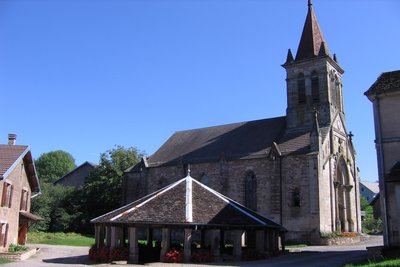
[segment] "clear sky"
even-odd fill
[[[77,0],[0,0],[0,143],[7,143],[7,133],[17,133],[17,144],[29,144],[36,159],[43,153],[60,149],[71,153],[79,165],[87,160],[97,163],[100,153],[112,148],[116,145],[135,146],[150,155],[175,131],[285,115],[286,103],[285,71],[281,66],[285,61],[288,47],[296,53],[307,11],[307,0]],[[377,179],[376,155],[374,145],[372,105],[363,94],[382,72],[400,69],[400,0],[314,0],[313,5],[321,28],[331,52],[337,54],[340,65],[344,68],[343,85],[347,130],[353,132],[361,179],[373,181]]]

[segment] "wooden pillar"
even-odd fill
[[[121,235],[122,229],[118,227],[112,226],[111,229],[111,243],[110,247],[112,248],[119,247],[121,243],[120,244],[121,239]]]
[[[139,256],[138,241],[137,228],[135,227],[129,227],[128,230],[128,234],[129,252],[129,263],[131,263],[135,264],[139,262]]]
[[[170,247],[171,239],[171,230],[167,228],[163,228],[162,231],[162,240],[161,244],[160,261],[162,262],[165,255],[168,251]]]
[[[106,246],[110,247],[111,245],[111,226],[107,226],[106,229]]]
[[[100,246],[100,232],[99,234],[100,230],[100,225],[97,224],[94,226],[95,230],[95,243],[98,249]]]
[[[255,232],[255,236],[256,242],[255,247],[257,252],[263,253],[265,252],[264,237],[264,230],[259,230]]]
[[[225,232],[224,230],[220,230],[220,236],[219,243],[220,241],[219,247],[220,253],[224,253],[223,252],[225,248]]]
[[[96,241],[97,247],[99,248],[104,246],[105,232],[105,226],[103,225],[99,225],[99,233],[98,237],[99,241]]]
[[[243,231],[239,230],[235,230],[234,232],[233,249],[233,256],[236,258],[240,259],[242,255],[242,237]]]
[[[148,228],[147,231],[147,247],[153,247],[153,230],[152,228]]]
[[[184,232],[184,261],[186,262],[190,262],[191,254],[192,235],[192,229],[185,229]]]
[[[220,231],[218,230],[211,230],[211,252],[213,256],[218,257],[220,256],[219,243],[220,235]]]
[[[201,229],[201,240],[200,245],[201,243],[201,249],[205,249],[206,245],[206,239],[205,241],[206,237],[206,231],[205,229]]]

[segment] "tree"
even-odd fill
[[[68,153],[64,151],[59,150],[42,154],[35,162],[36,169],[41,185],[41,194],[32,199],[31,211],[36,214],[44,218],[44,220],[32,225],[31,229],[41,231],[60,231],[65,230],[66,216],[61,216],[60,214],[65,215],[63,204],[69,197],[73,190],[73,189],[60,186],[54,186],[53,183],[76,167],[74,158]]]
[[[37,173],[41,183],[52,183],[54,182],[66,174],[71,171],[76,167],[75,163],[75,159],[68,153],[62,150],[58,150],[42,154],[36,161],[35,159],[35,165]]]
[[[116,147],[101,154],[100,157],[100,162],[97,168],[90,173],[82,189],[80,189],[79,196],[73,198],[76,202],[72,203],[75,207],[80,206],[79,210],[82,212],[81,217],[76,219],[76,223],[84,224],[80,226],[75,225],[74,227],[85,233],[89,233],[93,232],[93,227],[90,223],[90,220],[101,215],[117,208],[120,206],[120,198],[122,186],[122,176],[125,170],[139,162],[144,153],[133,147],[127,148],[127,149],[122,146],[116,146]]]

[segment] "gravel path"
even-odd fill
[[[363,242],[342,246],[312,246],[301,248],[291,249],[290,252],[275,258],[267,260],[248,262],[222,263],[215,263],[206,265],[194,264],[169,264],[155,263],[147,264],[144,266],[153,267],[167,266],[174,267],[193,267],[216,266],[237,267],[241,266],[248,267],[306,267],[312,266],[319,267],[329,267],[342,266],[346,263],[351,262],[358,261],[366,258],[366,247],[383,245],[382,236],[372,236]],[[89,266],[89,265],[105,267],[118,266],[114,264],[98,264],[91,262],[88,258],[88,248],[84,247],[59,246],[47,245],[36,245],[40,250],[37,254],[25,261],[11,263],[2,265],[4,267],[48,267],[52,266],[57,267]]]

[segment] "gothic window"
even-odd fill
[[[300,196],[300,192],[299,188],[296,187],[292,192],[292,206],[295,207],[300,207],[301,201]]]
[[[306,101],[305,87],[305,83],[304,74],[300,73],[298,76],[298,103],[305,103]]]
[[[245,206],[253,210],[257,210],[257,181],[254,172],[250,171],[246,174],[245,183]]]
[[[320,91],[319,86],[319,82],[318,75],[316,71],[314,71],[311,76],[311,83],[312,99],[313,103],[318,103],[320,101],[320,97],[319,93]]]
[[[205,185],[208,186],[209,186],[210,182],[210,180],[208,176],[204,173],[203,173],[200,179],[200,182]]]

